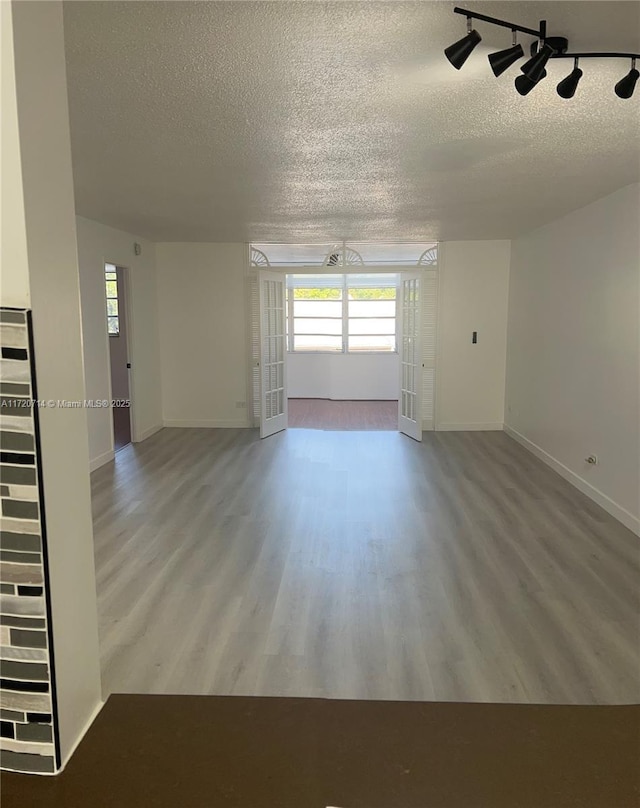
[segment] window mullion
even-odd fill
[[[342,291],[343,304],[342,311],[343,315],[342,332],[342,352],[346,354],[348,351],[348,295],[347,276],[343,274],[343,293]]]

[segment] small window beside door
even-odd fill
[[[120,335],[120,331],[118,289],[116,266],[111,264],[105,264],[105,274],[106,296],[107,315],[108,335],[116,337]]]

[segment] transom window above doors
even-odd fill
[[[291,274],[287,275],[287,335],[288,351],[295,352],[370,353],[387,353],[396,351],[396,291],[398,276],[394,273],[381,273],[369,274],[360,273],[356,274]]]
[[[437,243],[414,243],[344,242],[332,243],[298,244],[251,243],[251,266],[259,268],[314,268],[349,267],[349,271],[357,270],[358,267],[405,267],[427,266],[434,268],[437,264]]]

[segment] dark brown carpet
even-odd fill
[[[632,706],[554,706],[400,702],[366,702],[237,697],[112,695],[65,771],[56,778],[2,774],[2,808],[229,808],[439,808],[636,808],[640,803],[640,708]]]
[[[389,401],[381,400],[340,400],[318,399],[297,399],[289,398],[288,403],[288,427],[299,428],[330,430],[370,431],[371,430],[394,431],[398,429],[398,400]]]

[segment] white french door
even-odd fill
[[[397,308],[398,318],[400,373],[398,407],[398,427],[399,431],[418,441],[422,441],[422,359],[421,342],[422,320],[422,296],[421,279],[422,271],[402,272],[399,283]]]
[[[260,394],[261,398],[260,419],[260,437],[264,438],[287,428],[286,346],[286,320],[285,299],[286,275],[261,270],[258,277],[259,289],[260,333]]]

